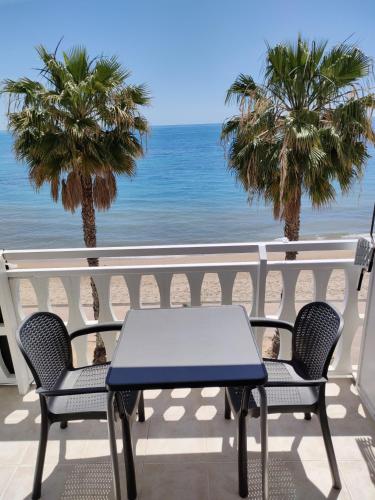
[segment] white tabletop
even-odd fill
[[[107,378],[107,386],[112,389],[186,387],[217,385],[239,385],[248,384],[261,385],[266,381],[267,375],[252,333],[251,327],[245,309],[240,306],[219,306],[215,307],[203,307],[130,310],[126,316],[120,337],[110,367]]]

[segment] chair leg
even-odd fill
[[[123,438],[123,447],[125,464],[127,485],[128,500],[135,500],[137,496],[135,469],[132,447],[130,428],[130,424],[128,419],[125,414],[121,419]]]
[[[226,389],[224,389],[225,391],[225,419],[230,420],[231,418],[231,411],[230,406]]]
[[[60,428],[62,429],[66,429],[68,426],[68,422],[66,421],[62,421],[64,422],[60,422]]]
[[[138,421],[140,422],[144,422],[145,420],[144,400],[144,398],[143,391],[141,391],[138,406]]]
[[[311,418],[311,414],[310,412],[306,412],[304,415],[304,419],[309,421],[310,419],[311,421],[312,416]]]
[[[324,401],[319,404],[319,409],[318,414],[322,431],[324,442],[329,463],[332,477],[333,484],[334,488],[340,490],[342,487],[335,455],[327,416],[326,412],[325,401]]]
[[[113,400],[114,402],[115,393],[110,390],[107,394],[107,418],[108,430],[112,468],[113,483],[115,500],[121,500],[121,496],[120,479],[119,473],[117,451],[115,429],[114,411],[114,407]]]
[[[39,441],[36,466],[32,493],[32,500],[38,500],[41,496],[41,489],[43,472],[46,450],[47,443],[48,439],[49,426],[50,426],[47,416],[42,407],[40,440]]]
[[[268,412],[267,407],[267,396],[265,388],[263,386],[259,386],[258,389],[260,396],[260,404],[261,444],[262,475],[262,500],[268,500],[268,423],[267,416]]]
[[[239,495],[243,498],[248,498],[248,488],[247,465],[247,443],[246,420],[246,415],[241,411],[238,418],[238,471],[239,491]]]

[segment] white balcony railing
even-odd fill
[[[4,251],[0,255],[0,304],[4,322],[0,329],[0,334],[7,335],[14,363],[16,375],[12,378],[7,371],[0,357],[0,382],[17,383],[22,394],[27,390],[30,380],[29,372],[15,345],[15,333],[17,326],[30,310],[51,310],[51,288],[58,278],[66,296],[66,320],[69,331],[79,328],[90,322],[87,308],[81,303],[82,287],[87,286],[88,278],[92,276],[98,292],[100,306],[99,323],[123,319],[123,308],[119,318],[112,300],[111,284],[114,277],[126,285],[128,301],[122,300],[124,308],[138,308],[146,306],[142,300],[145,277],[155,277],[159,299],[153,306],[170,307],[181,305],[176,299],[172,284],[174,275],[185,275],[187,283],[187,295],[186,305],[197,306],[210,301],[202,299],[205,278],[212,273],[217,276],[219,295],[216,300],[224,304],[244,302],[251,316],[263,316],[272,312],[273,317],[293,321],[301,304],[296,294],[300,273],[308,271],[312,278],[309,283],[309,300],[331,300],[327,293],[332,272],[341,272],[343,292],[340,300],[333,300],[344,316],[345,327],[341,342],[335,354],[331,372],[335,375],[349,375],[352,371],[351,349],[355,335],[363,321],[361,298],[364,306],[365,296],[357,293],[358,269],[352,263],[357,240],[333,240],[329,241],[319,241],[224,244],[77,249]],[[277,309],[270,312],[267,287],[267,275],[276,271],[279,275],[281,299]],[[75,340],[75,354],[78,363],[89,364],[87,337]],[[22,284],[27,280],[35,293],[35,303],[26,308],[22,295]],[[240,272],[250,285],[244,289],[240,300],[236,299],[234,292],[236,279]],[[287,357],[290,352],[290,337],[281,335],[280,356]],[[99,256],[102,264],[96,268],[89,268],[82,259]],[[115,334],[105,337],[107,353],[111,356],[116,340]],[[297,261],[284,261],[283,254],[286,250],[301,252]],[[323,257],[309,257],[309,252],[325,252]],[[263,332],[257,332],[257,340],[261,345]]]

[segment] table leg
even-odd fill
[[[121,500],[120,480],[119,475],[119,471],[117,451],[115,430],[114,415],[114,407],[113,403],[114,399],[114,392],[108,392],[107,399],[107,417],[109,440],[110,446],[110,450],[112,465],[113,482],[114,488],[114,495],[116,500]]]
[[[267,397],[265,388],[263,386],[259,386],[258,388],[260,395],[260,409],[261,431],[261,450],[262,472],[262,496],[263,500],[268,500],[268,433],[267,410]]]

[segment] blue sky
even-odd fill
[[[67,49],[73,45],[84,44],[92,55],[117,55],[125,66],[132,70],[132,81],[148,83],[154,102],[146,114],[152,124],[212,123],[221,121],[232,114],[234,110],[224,105],[225,91],[239,72],[246,72],[260,79],[265,53],[265,41],[272,43],[295,39],[299,31],[307,38],[329,39],[332,45],[350,36],[368,55],[375,56],[374,22],[375,18],[375,1],[321,0],[225,0],[64,0],[59,2],[48,0],[0,0],[0,79],[36,75],[32,68],[39,67],[34,47],[42,43],[52,50],[63,35],[62,48]],[[6,106],[4,97],[0,103],[0,129],[6,128],[5,110]]]

